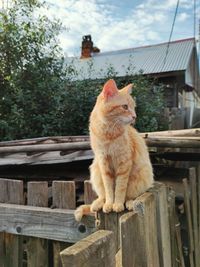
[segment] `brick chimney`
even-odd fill
[[[81,59],[88,58],[90,58],[92,55],[92,53],[96,53],[100,52],[100,48],[99,50],[98,48],[93,46],[93,44],[92,40],[91,35],[87,35],[83,36],[82,42],[81,53]]]

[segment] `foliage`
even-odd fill
[[[107,77],[102,80],[91,80],[74,81],[70,78],[76,76],[73,64],[66,66],[61,48],[59,47],[57,37],[62,28],[59,21],[51,21],[44,15],[40,15],[39,9],[44,5],[36,0],[15,0],[10,8],[6,11],[0,13],[0,140],[5,140],[27,138],[42,136],[59,135],[80,135],[88,133],[88,119],[96,98],[107,78],[112,78],[116,80],[119,88],[131,82],[135,84],[133,93],[137,100],[137,128],[141,131],[148,131],[160,129],[161,116],[163,107],[162,87],[151,80],[141,75],[133,75],[134,72],[131,65],[127,69],[127,76],[122,79],[116,78],[117,73],[111,64],[104,72]],[[91,78],[94,64],[90,63]]]
[[[43,5],[35,0],[30,1],[24,0],[16,0],[8,10],[0,13],[0,136],[1,140],[6,139],[12,139],[45,135],[56,133],[57,129],[56,118],[60,116],[59,112],[59,108],[63,89],[66,78],[66,71],[63,66],[64,59],[56,37],[60,31],[62,25],[57,21],[50,21],[46,16],[40,15],[38,11]]]

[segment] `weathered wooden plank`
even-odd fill
[[[76,206],[75,183],[74,181],[53,181],[52,187],[53,203],[53,207],[67,209],[75,209]]]
[[[8,146],[0,147],[0,154],[10,153],[29,152],[38,152],[53,151],[57,151],[76,150],[85,150],[90,149],[90,142],[86,141],[82,142],[65,143],[51,144],[40,144],[30,145],[12,146]]]
[[[171,138],[163,138],[157,137],[159,138],[153,137],[149,137],[145,139],[146,143],[149,147],[165,147],[182,148],[200,148],[200,139],[198,138],[195,140],[188,140],[184,138],[183,138],[179,140]]]
[[[185,265],[183,253],[182,243],[181,236],[180,227],[180,223],[178,222],[175,227],[176,237],[178,249],[179,255],[179,259],[180,265],[181,267],[185,267]]]
[[[28,182],[27,199],[27,204],[31,206],[46,207],[48,206],[48,182],[44,181],[46,182]]]
[[[194,246],[194,259],[195,267],[198,267],[199,265],[199,254],[198,247],[199,243],[198,238],[198,222],[197,203],[197,189],[196,174],[196,170],[194,167],[189,169],[189,178],[191,189],[191,204],[192,218],[193,228]]]
[[[159,267],[158,247],[157,238],[157,231],[155,197],[152,193],[147,192],[140,196],[136,199],[134,205],[135,209],[134,212],[127,213],[120,218],[121,237],[122,259],[122,266],[131,267]]]
[[[172,263],[172,267],[178,267],[177,257],[178,253],[177,248],[175,228],[176,223],[176,219],[175,202],[175,191],[170,188],[168,188],[168,199],[169,215],[170,233],[171,245],[171,249]]]
[[[198,245],[199,253],[200,255],[200,162],[197,167],[197,195],[198,205],[197,203],[198,207],[198,212],[197,210],[198,214],[198,238],[199,246]]]
[[[189,129],[173,130],[161,131],[153,132],[149,132],[141,133],[141,136],[145,137],[158,136],[168,136],[172,138],[176,136],[181,136],[185,137],[190,136],[200,136],[200,128],[195,128],[197,129]]]
[[[36,238],[28,238],[27,241],[27,266],[30,267],[40,266],[43,267],[48,267],[48,241],[44,239]],[[28,184],[27,199],[27,204],[33,206],[43,207],[47,207],[48,205],[48,182],[29,182]]]
[[[99,224],[98,229],[102,229],[112,231],[114,234],[114,238],[115,250],[116,254],[120,247],[120,232],[119,221],[120,217],[125,213],[123,212],[118,213],[112,212],[107,214],[100,211],[97,215],[97,219],[99,222]]]
[[[84,203],[87,204],[91,204],[97,197],[96,193],[93,191],[91,183],[89,180],[85,180],[84,183]]]
[[[193,267],[194,267],[194,238],[193,234],[192,217],[191,211],[190,198],[189,193],[190,191],[187,179],[185,178],[183,179],[184,191],[184,199],[186,211],[186,215],[188,227],[188,234],[189,246],[189,250],[190,266]]]
[[[0,266],[5,267],[9,266],[10,267],[20,267],[22,266],[22,262],[23,248],[22,246],[23,242],[23,238],[7,233],[0,233],[0,250],[1,248],[0,257]],[[23,181],[4,179],[0,179],[0,202],[22,204],[24,203],[23,192]]]
[[[157,220],[158,240],[158,248],[159,252],[160,266],[163,267],[167,267],[172,265],[171,254],[171,249],[170,232],[169,219],[168,204],[167,193],[167,189],[165,185],[161,183],[155,182],[153,187],[148,191],[151,192],[155,195],[156,203],[156,216]]]
[[[109,231],[99,230],[86,238],[78,242],[74,245],[61,252],[61,256],[63,267],[85,267],[104,266],[115,267],[115,257],[114,238],[113,233]]]
[[[4,179],[0,179],[0,202],[3,203],[24,204],[23,187],[23,181],[17,180]]]
[[[43,207],[39,207],[19,205],[6,204],[0,203],[0,232],[6,232],[20,235],[24,235],[43,238],[61,241],[74,243],[87,236],[95,231],[95,220],[94,216],[86,216],[82,219],[81,223],[76,222],[74,216],[74,210],[56,209],[52,209]]]
[[[75,198],[76,200],[75,189],[75,182],[73,181],[53,181],[52,185],[53,205],[54,208],[69,209],[75,209],[76,207]],[[66,243],[54,241],[53,244],[53,255],[54,267],[62,267],[61,259],[60,256],[60,252],[71,245],[71,243]]]

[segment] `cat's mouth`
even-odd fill
[[[131,123],[129,124],[133,126],[135,125],[136,119],[132,119]]]

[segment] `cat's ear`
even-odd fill
[[[108,100],[108,99],[113,97],[118,94],[118,89],[116,84],[114,80],[113,79],[109,79],[111,80],[108,80],[105,84],[103,88],[103,95],[106,100]]]
[[[121,90],[125,91],[127,94],[132,94],[132,90],[134,85],[133,84],[129,84]]]

